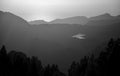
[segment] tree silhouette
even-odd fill
[[[6,70],[8,72],[9,71],[8,68],[8,61],[7,52],[5,46],[3,45],[0,51],[0,73],[1,71],[0,76],[4,75],[8,75],[6,73]]]
[[[86,56],[82,59],[81,59],[80,63],[73,62],[71,65],[70,69],[68,70],[69,74],[69,76],[83,76],[85,73],[88,65],[88,61],[89,57]]]
[[[101,49],[101,52],[98,57],[99,58],[95,58],[93,54],[89,57],[86,57],[86,56],[82,59],[81,59],[80,63],[76,64],[76,62],[74,62],[71,64],[71,68],[68,70],[69,74],[69,76],[113,76],[118,75],[118,76],[120,75],[119,71],[120,73],[120,70],[118,70],[120,67],[120,40],[119,38],[115,40],[114,39],[110,39],[110,42],[109,40],[107,47],[102,51]]]
[[[8,54],[6,49],[5,46],[3,46],[0,51],[0,76],[65,76],[65,74],[61,72],[60,71],[57,65],[54,64],[50,66],[49,64],[47,65],[49,66],[43,67],[41,62],[38,58],[34,56],[30,57],[28,57],[23,53],[22,52],[10,51]]]

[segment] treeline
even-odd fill
[[[0,51],[0,76],[66,76],[61,72],[59,71],[58,66],[54,64],[52,65],[48,65],[44,67],[42,65],[40,60],[38,60],[38,58],[34,56],[30,57],[27,57],[24,53],[20,52],[12,51],[8,53],[7,52],[5,46],[3,46]]]
[[[105,46],[104,50],[101,50],[101,52],[98,57],[96,57],[93,55],[89,56],[85,56],[84,58],[79,61],[81,62],[73,62],[69,70],[68,69],[69,76],[120,76],[120,39],[116,39],[116,40],[111,39],[108,43],[106,47]]]
[[[103,49],[105,50],[101,50],[101,52],[98,57],[96,57],[92,54],[91,56],[86,56],[79,61],[81,62],[73,62],[68,70],[68,76],[120,76],[120,44],[120,39],[116,39],[116,40],[111,39],[108,43],[108,45]],[[65,76],[65,74],[60,71],[57,65],[53,64],[54,65],[50,65],[44,66],[42,65],[40,60],[38,60],[38,58],[34,56],[30,57],[28,57],[23,53],[22,52],[10,51],[8,54],[5,46],[3,46],[0,51],[0,76]]]

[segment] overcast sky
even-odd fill
[[[48,21],[58,18],[62,18],[74,16],[87,16],[87,17],[99,15],[105,13],[109,13],[113,15],[117,15],[120,14],[120,0],[0,0],[0,10],[10,12],[23,18],[26,20],[30,21],[31,20],[35,20],[42,19]]]

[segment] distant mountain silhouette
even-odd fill
[[[62,66],[59,68],[65,71],[66,68],[70,66],[66,65],[70,63],[74,60],[78,60],[83,56],[88,53],[92,51],[91,50],[98,46],[102,44],[110,38],[113,37],[119,37],[120,35],[120,20],[119,16],[112,16],[108,14],[106,14],[94,17],[89,18],[89,19],[85,17],[74,17],[77,19],[74,19],[70,18],[70,22],[73,20],[73,23],[53,23],[45,24],[40,24],[35,26],[28,23],[23,19],[11,13],[7,12],[2,12],[1,10],[0,15],[0,42],[1,46],[2,44],[6,45],[7,49],[9,50],[13,49],[17,49],[23,52],[27,52],[25,53],[32,56],[33,55],[34,55],[38,56],[43,62],[43,64],[51,63],[50,64],[54,63]],[[84,34],[85,36],[85,38],[81,40],[79,39],[77,39],[72,37],[79,34]],[[81,23],[79,19],[81,19],[81,22],[83,19],[83,23],[85,22],[84,27],[83,25],[74,23],[74,20],[79,23],[80,22]],[[69,22],[69,18],[66,18],[65,20]],[[64,22],[64,20],[63,18],[63,22]]]
[[[89,25],[89,22],[94,21],[101,21],[109,23],[110,22],[106,22],[108,21],[112,22],[111,21],[113,22],[118,20],[116,19],[120,19],[120,17],[118,16],[112,16],[108,13],[106,13],[101,15],[88,18],[84,16],[78,16],[65,18],[61,19],[57,19],[50,22],[45,22],[44,20],[40,20],[30,21],[29,23],[33,25],[46,24],[75,24],[86,25],[88,23]]]
[[[49,23],[43,20],[33,20],[35,21],[30,21],[29,24],[36,25],[43,24],[47,24]]]
[[[84,16],[75,16],[77,17],[72,17],[61,19],[57,19],[50,22],[50,24],[79,24],[83,25],[87,23],[88,22],[88,18]]]
[[[112,16],[108,13],[107,13],[97,16],[89,18],[89,22],[85,25],[108,25],[120,22],[120,20],[119,16]]]
[[[90,20],[107,20],[115,18],[108,13],[104,13],[106,14],[98,15],[100,16],[91,17]]]
[[[46,22],[43,20],[38,20],[30,21],[29,23],[33,25],[46,24],[79,24],[83,25],[87,23],[88,22],[88,18],[83,16],[75,16],[77,17],[72,17],[61,19],[57,19],[50,22]]]

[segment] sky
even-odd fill
[[[10,12],[23,18],[28,21],[35,20],[42,20],[49,21],[60,18],[65,18],[75,16],[86,16],[88,17],[95,16],[106,13],[110,13],[112,15],[119,15],[120,13],[120,0],[0,0],[0,9],[1,11]]]

